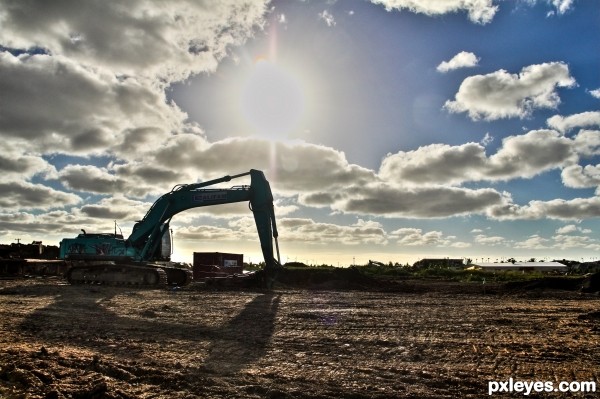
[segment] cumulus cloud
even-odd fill
[[[264,0],[249,1],[227,0],[208,4],[191,0],[177,0],[161,3],[145,0],[130,0],[125,7],[115,2],[83,2],[71,0],[56,3],[42,0],[22,0],[0,9],[0,20],[3,28],[0,34],[0,41],[4,46],[19,49],[42,48],[54,55],[63,55],[82,64],[93,65],[109,69],[119,75],[136,75],[168,81],[181,80],[193,73],[214,70],[219,60],[227,54],[228,46],[241,43],[263,25],[266,5]]]
[[[588,157],[600,155],[600,130],[582,130],[573,138],[574,146],[576,151],[583,156]]]
[[[388,155],[382,162],[378,176],[383,180],[400,184],[422,185],[441,184],[455,185],[470,181],[486,180],[490,181],[507,180],[518,177],[532,177],[545,171],[571,164],[577,159],[577,151],[584,151],[581,140],[566,138],[551,130],[535,130],[522,135],[506,137],[497,152],[488,157],[485,152],[485,147],[478,143],[469,143],[457,146],[434,144],[420,147],[416,150]]]
[[[453,113],[459,113],[466,112],[472,120],[495,120],[505,118],[527,118],[535,109],[544,108],[556,108],[561,101],[556,89],[562,87],[572,87],[576,84],[575,79],[571,77],[568,66],[561,62],[544,63],[523,68],[519,74],[510,74],[504,70],[497,71],[486,75],[477,75],[466,78],[461,84],[454,101],[448,100],[443,107]]]
[[[506,238],[501,236],[490,236],[483,234],[478,234],[474,237],[474,241],[478,244],[492,246],[498,246],[496,245],[506,244]]]
[[[59,178],[67,188],[78,191],[82,191],[96,193],[114,193],[123,190],[124,182],[108,172],[105,168],[100,168],[90,165],[68,165],[59,172]]]
[[[576,198],[568,200],[562,199],[555,199],[547,201],[541,201],[537,200],[531,201],[526,205],[519,205],[510,203],[498,206],[490,207],[487,212],[488,216],[493,219],[504,220],[536,220],[543,219],[574,220],[580,220],[588,218],[595,218],[600,216],[600,197],[592,197],[588,198]]]
[[[600,99],[600,87],[599,89],[591,90],[588,92],[595,98]]]
[[[200,226],[184,226],[177,229],[174,236],[178,239],[197,241],[211,240],[238,240],[243,238],[237,230],[224,227],[205,225]]]
[[[382,162],[379,175],[382,179],[400,184],[414,184],[418,185],[441,184],[456,184],[470,179],[477,180],[476,175],[480,169],[484,167],[487,161],[484,147],[476,143],[468,143],[460,146],[452,146],[441,144],[434,144],[420,147],[415,150],[406,152],[402,151],[387,156]]]
[[[504,204],[506,200],[505,196],[493,189],[471,189],[452,187],[436,186],[413,188],[398,187],[382,184],[372,184],[362,187],[353,187],[345,192],[345,197],[335,202],[330,206],[335,210],[348,213],[389,217],[420,218],[438,218],[483,213],[490,207]]]
[[[573,4],[573,0],[551,0],[552,5],[556,8],[556,11],[560,14],[564,14],[570,10],[572,8]]]
[[[84,205],[80,208],[80,212],[84,215],[96,219],[122,220],[127,221],[141,220],[151,205],[146,202],[132,200],[121,196],[115,196],[113,197],[105,198],[93,204],[88,204]]]
[[[180,126],[186,115],[174,105],[166,103],[163,92],[142,84],[134,78],[120,78],[92,67],[87,67],[61,56],[23,54],[16,57],[5,51],[0,53],[0,90],[3,94],[0,98],[0,125],[3,135],[24,141],[24,146],[38,152],[63,152],[88,154],[104,152],[114,146],[125,143],[129,134],[135,133],[136,129],[152,127],[159,130],[163,137]]]
[[[445,73],[452,70],[463,68],[467,68],[474,67],[478,65],[479,59],[475,54],[470,52],[462,51],[456,55],[448,61],[444,61],[437,66],[437,71],[440,72]]]
[[[580,165],[572,165],[563,169],[561,173],[561,177],[564,185],[573,188],[587,188],[600,186],[600,165],[587,165],[584,167]]]
[[[471,245],[468,243],[454,241],[455,237],[450,236],[446,236],[440,231],[429,231],[424,233],[422,229],[414,228],[400,228],[390,233],[390,238],[396,240],[399,245],[404,246],[423,246],[446,247],[454,247],[465,248]]]
[[[377,222],[358,219],[356,223],[349,225],[319,222],[309,218],[285,218],[279,218],[278,227],[281,240],[294,243],[319,245],[334,244],[356,245],[363,244],[374,244],[383,245],[387,243],[387,235],[381,224]],[[183,227],[177,229],[177,237],[198,240],[219,238],[224,239],[238,238],[256,239],[257,235],[255,223],[252,217],[242,217],[229,221],[228,227],[204,226]]]
[[[514,244],[514,248],[527,249],[546,249],[551,248],[550,244],[550,240],[542,237],[536,234],[531,236],[523,241],[517,242]]]
[[[332,188],[353,184],[365,183],[373,180],[375,175],[373,171],[348,162],[344,153],[329,147],[301,142],[284,143],[280,142],[275,143],[255,138],[232,138],[209,144],[202,138],[190,134],[173,136],[166,142],[165,146],[158,149],[154,156],[158,164],[168,167],[176,167],[181,170],[187,168],[191,171],[200,171],[198,177],[204,179],[213,178],[232,173],[240,173],[253,168],[266,171],[269,179],[277,183],[277,189],[283,192],[297,193],[318,190],[324,187]]]
[[[99,167],[92,165],[69,164],[57,173],[57,178],[68,190],[99,194],[117,195],[122,194],[140,198],[148,196],[161,194],[170,190],[176,182],[191,183],[195,181],[186,181],[187,177],[177,171],[146,163],[132,162],[125,164],[112,164],[107,167]]]
[[[82,217],[79,215],[64,211],[58,210],[40,214],[35,214],[28,212],[24,212],[0,213],[0,233],[15,232],[29,234],[34,236],[38,235],[58,234],[62,235],[77,234],[82,226],[98,226],[98,220]],[[99,229],[94,229],[94,231],[104,231]]]
[[[595,251],[600,250],[600,244],[597,240],[592,238],[588,236],[576,235],[572,235],[558,234],[552,237],[554,241],[553,247],[561,249],[570,249],[577,248],[594,250]]]
[[[330,223],[317,222],[308,218],[283,218],[278,224],[281,236],[285,238],[286,241],[298,243],[310,243],[319,245],[337,243],[342,243],[347,245],[370,244],[377,244],[382,245],[387,243],[387,234],[380,223],[373,221],[367,221],[360,219],[355,223],[351,225],[341,225]]]
[[[8,141],[4,140],[0,144],[0,170],[3,181],[17,181],[28,180],[37,175],[46,178],[54,178],[56,175],[56,170],[54,166],[49,163],[39,155],[24,152],[22,146],[12,144]]]
[[[569,224],[557,229],[555,234],[562,235],[568,234],[572,233],[579,232],[586,234],[593,232],[589,229],[584,229],[578,226],[573,224]]]
[[[15,182],[4,182],[0,183],[0,191],[2,195],[0,198],[0,206],[4,211],[13,210],[47,210],[67,207],[81,203],[81,198],[76,195],[56,190],[41,184],[35,184],[27,182]]]
[[[0,205],[7,214],[0,215],[0,230],[61,232],[82,227],[92,231],[111,231],[113,220],[139,220],[152,204],[132,199],[160,195],[178,183],[191,183],[258,168],[265,171],[278,197],[296,198],[299,205],[326,207],[333,211],[367,216],[350,225],[317,222],[311,219],[282,217],[281,227],[290,240],[312,243],[386,244],[391,238],[406,245],[468,246],[441,232],[402,228],[388,235],[379,222],[366,220],[369,216],[441,218],[477,214],[498,218],[579,218],[597,213],[595,199],[540,201],[523,206],[513,204],[509,195],[490,188],[475,189],[455,186],[474,181],[494,181],[533,176],[554,168],[564,168],[563,181],[570,187],[594,186],[597,166],[573,167],[578,155],[596,155],[600,148],[600,132],[582,131],[570,140],[548,129],[506,138],[495,154],[487,155],[483,144],[469,143],[458,146],[436,144],[386,156],[378,172],[349,162],[344,153],[325,146],[300,142],[276,143],[254,138],[239,138],[210,142],[176,105],[168,102],[164,91],[170,84],[201,72],[212,72],[231,46],[241,43],[264,26],[265,1],[223,1],[208,5],[202,2],[179,0],[161,4],[147,0],[132,0],[126,4],[65,1],[58,3],[36,0],[21,0],[0,9],[0,93],[0,131],[4,140],[0,145],[0,166],[4,179]],[[557,107],[559,100],[556,88],[574,85],[565,63],[533,65],[512,76],[504,71],[467,78],[447,108],[453,112],[467,112],[473,118],[527,117],[534,109]],[[178,233],[183,239],[257,238],[246,204],[206,208],[177,220],[183,224],[207,217],[233,220],[227,227],[183,225]],[[395,9],[433,15],[465,11],[473,22],[490,23],[498,8],[489,0],[453,0],[445,1],[379,0],[389,10]],[[597,125],[595,113],[550,118],[548,125],[563,132],[573,128]],[[77,162],[101,156],[103,164],[73,164],[57,169],[48,161],[53,154],[83,155]],[[463,52],[440,65],[440,71],[477,65],[477,56]],[[95,195],[83,203],[80,196],[31,182],[55,179],[69,191],[109,196],[98,201]],[[292,199],[277,206],[277,214],[285,217],[299,208]],[[329,26],[336,24],[331,12],[325,11],[319,15]],[[480,236],[475,239],[490,245],[500,238]],[[281,13],[278,22],[286,22]]]
[[[490,157],[488,168],[485,172],[487,176],[497,179],[505,179],[517,177],[532,177],[544,171],[559,167],[574,162],[577,158],[574,142],[561,136],[552,130],[535,130],[523,135],[506,137],[503,141],[502,148],[495,154]]]
[[[499,7],[493,5],[492,0],[448,0],[444,1],[434,0],[422,0],[418,1],[412,0],[370,0],[374,3],[383,5],[388,11],[395,10],[401,10],[405,9],[415,13],[419,13],[431,16],[440,15],[462,11],[467,12],[470,20],[475,23],[484,24],[491,22]]]
[[[591,126],[600,127],[600,111],[592,111],[571,115],[565,117],[558,115],[553,116],[547,120],[547,125],[552,128],[564,133],[576,128],[591,127]]]

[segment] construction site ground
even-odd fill
[[[470,283],[411,281],[392,286],[371,284],[368,288],[322,282],[317,285],[292,286],[281,284],[271,291],[206,287],[200,284],[164,289],[68,285],[62,278],[55,277],[0,280],[0,398],[399,398],[488,398],[488,381],[549,381],[555,384],[564,381],[594,381],[600,388],[600,298],[595,294],[535,287],[524,288]],[[598,393],[579,394],[552,392],[545,397],[598,397]],[[498,397],[524,397],[499,392]]]

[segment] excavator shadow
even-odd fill
[[[213,341],[209,351],[209,355],[205,362],[205,366],[208,370],[223,374],[234,374],[246,366],[254,363],[266,354],[274,332],[277,312],[279,306],[281,294],[266,293],[258,296],[248,303],[240,313],[225,325],[218,329],[218,334]]]
[[[39,308],[28,314],[16,328],[28,339],[49,347],[69,347],[84,350],[94,356],[104,357],[126,363],[132,359],[154,361],[156,354],[161,354],[164,361],[174,364],[179,362],[178,358],[168,359],[169,354],[194,357],[198,362],[193,365],[211,373],[228,374],[237,372],[258,361],[266,354],[274,332],[277,313],[280,301],[280,293],[259,293],[244,306],[238,314],[218,325],[208,320],[198,320],[196,316],[180,314],[174,319],[165,320],[148,310],[140,314],[122,315],[105,305],[112,302],[119,295],[142,295],[133,291],[125,291],[116,287],[64,287],[54,292],[54,299],[47,306]],[[36,295],[35,289],[31,290],[26,295]],[[175,346],[180,349],[162,351]],[[144,303],[141,297],[138,303]]]

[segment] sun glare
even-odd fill
[[[252,128],[253,133],[273,139],[280,138],[288,134],[298,127],[305,110],[305,97],[299,80],[287,70],[273,62],[260,57],[256,59],[252,70],[242,88],[240,102],[242,115],[245,122]]]

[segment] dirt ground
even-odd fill
[[[470,286],[462,292],[459,285],[405,291],[276,289],[272,292],[245,290],[210,290],[195,284],[181,289],[143,289],[91,286],[70,286],[58,278],[0,280],[0,398],[323,398],[477,398],[488,397],[488,380],[553,381],[595,381],[600,387],[600,298],[596,295],[548,290],[509,292]],[[546,397],[598,397],[598,393],[576,394],[556,392]],[[505,393],[494,396],[522,397]]]

